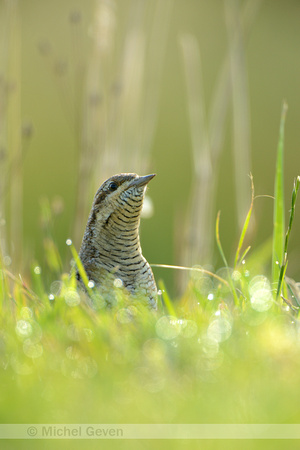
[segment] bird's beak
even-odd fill
[[[141,176],[140,176],[136,178],[129,184],[128,188],[131,187],[142,187],[148,184],[151,179],[155,177],[156,174],[149,174],[151,175]]]

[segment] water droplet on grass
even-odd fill
[[[232,331],[232,327],[230,322],[224,318],[220,317],[215,320],[211,322],[208,328],[207,333],[208,337],[216,341],[217,342],[221,342],[227,340],[230,336]]]
[[[198,343],[201,345],[202,349],[202,351],[206,356],[210,357],[214,357],[219,351],[219,343],[214,339],[208,336],[204,336],[201,340],[201,338],[198,339]]]
[[[36,266],[34,268],[34,272],[36,275],[40,275],[42,271],[41,268],[42,267]]]
[[[80,302],[80,297],[76,289],[69,288],[65,294],[65,300],[68,305],[69,306],[73,307],[78,305]]]
[[[27,319],[31,319],[33,315],[32,310],[28,307],[22,307],[20,311],[20,316],[21,314],[22,319],[27,320]]]
[[[234,270],[231,276],[232,280],[237,281],[241,279],[241,273],[239,271],[235,270],[235,272]]]
[[[16,328],[16,332],[18,336],[23,337],[29,337],[32,333],[32,327],[31,325],[28,321],[24,320],[19,320],[17,323]]]
[[[272,307],[273,301],[272,295],[271,288],[269,281],[266,277],[262,276],[256,276],[250,281],[249,286],[250,300],[252,308],[258,312],[262,312],[266,311]]]
[[[41,344],[32,342],[31,339],[27,339],[24,341],[23,348],[24,354],[29,357],[34,359],[40,357],[43,353],[43,348]]]
[[[62,282],[58,280],[57,280],[53,282],[52,281],[50,288],[50,290],[51,294],[55,295],[59,295],[60,292],[62,287]]]
[[[117,288],[121,288],[123,286],[123,282],[120,278],[116,278],[114,281],[114,286]]]
[[[156,332],[159,337],[166,340],[170,340],[174,339],[179,335],[181,327],[181,325],[178,321],[176,317],[170,316],[163,316],[157,321],[156,326]]]

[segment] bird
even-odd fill
[[[122,287],[134,298],[145,299],[149,306],[156,309],[157,288],[151,267],[148,262],[142,254],[139,233],[140,220],[146,187],[156,174],[140,176],[135,173],[121,173],[108,178],[100,187],[95,195],[83,237],[79,253],[79,257],[89,280],[98,292],[106,299],[108,305],[116,287]],[[76,272],[77,279],[82,283],[79,271]]]

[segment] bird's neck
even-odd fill
[[[99,253],[102,264],[106,266],[106,263],[118,265],[126,265],[133,258],[137,259],[141,252],[139,236],[140,212],[140,208],[137,208],[133,211],[128,208],[115,211],[107,217],[103,223],[96,224],[94,229],[93,238],[94,244]]]
[[[100,245],[104,246],[108,246],[112,248],[117,252],[121,252],[131,253],[129,252],[134,251],[138,248],[136,247],[140,248],[139,233],[139,226],[140,222],[139,215],[134,218],[127,218],[126,215],[119,213],[113,213],[107,220],[104,224],[99,231],[99,237],[98,241]]]

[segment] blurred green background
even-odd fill
[[[183,62],[179,40],[184,32],[196,37],[200,51],[205,108],[208,112],[216,88],[218,76],[229,51],[226,6],[241,11],[247,2],[233,2],[194,0],[165,2],[164,19],[161,24],[155,15],[158,7],[155,1],[144,2],[137,0],[95,1],[55,0],[27,0],[20,2],[5,2],[1,0],[2,35],[1,40],[2,82],[5,72],[15,86],[8,95],[8,105],[17,95],[21,121],[33,135],[23,139],[23,151],[22,166],[17,173],[22,179],[23,212],[19,216],[23,218],[24,263],[35,257],[43,265],[43,234],[40,224],[40,202],[43,197],[62,200],[64,206],[62,214],[54,221],[53,232],[67,270],[70,256],[65,245],[66,238],[72,237],[78,247],[95,190],[104,180],[105,171],[101,171],[101,161],[94,164],[93,157],[88,157],[92,170],[92,184],[83,192],[86,205],[79,215],[75,215],[78,192],[78,167],[84,144],[81,131],[83,122],[89,122],[83,99],[87,91],[87,82],[95,63],[95,23],[102,27],[102,45],[105,38],[105,29],[114,43],[100,62],[99,72],[95,75],[100,94],[95,101],[106,107],[105,93],[117,88],[118,73],[125,59],[123,45],[128,32],[139,24],[146,43],[152,43],[152,56],[147,53],[143,66],[151,81],[158,70],[161,75],[154,81],[155,92],[141,89],[139,98],[143,100],[148,95],[157,95],[158,101],[154,105],[155,112],[147,118],[151,131],[148,139],[140,140],[150,148],[146,151],[141,147],[142,162],[130,167],[124,164],[124,171],[156,172],[158,176],[151,182],[149,193],[154,205],[154,216],[142,220],[141,236],[143,252],[150,263],[173,264],[181,265],[185,263],[181,255],[181,236],[188,212],[194,174],[194,167]],[[249,105],[249,123],[250,169],[254,177],[255,193],[273,195],[275,162],[282,102],[286,100],[289,107],[286,124],[285,173],[286,212],[289,208],[293,179],[299,174],[300,110],[300,3],[296,0],[276,1],[267,0],[255,3],[259,7],[244,40],[247,96]],[[211,181],[216,187],[216,200],[213,205],[213,217],[221,210],[221,238],[226,254],[230,258],[237,242],[239,229],[235,196],[237,189],[234,179],[234,161],[232,149],[232,108],[230,100],[226,115],[225,136],[219,163],[213,167]],[[250,243],[255,249],[272,234],[273,201],[269,198],[258,198],[255,202],[255,216]],[[295,223],[290,245],[288,275],[300,280],[299,255],[300,235],[295,230],[299,229],[300,219],[296,211]],[[171,293],[175,294],[174,272],[155,268],[155,276],[164,278]],[[6,205],[7,235],[13,222],[17,220],[16,214],[10,216],[10,201],[8,196]],[[220,263],[215,249],[210,258],[197,261],[200,265]],[[249,186],[249,196],[244,207],[250,199],[249,171],[242,167],[237,169]],[[11,36],[7,31],[16,11],[20,21],[12,30]],[[135,128],[134,118],[127,136],[127,143],[129,147]],[[121,164],[111,162],[109,168],[112,174],[118,171]],[[165,46],[160,61],[155,68],[156,52],[161,51],[161,46]],[[73,229],[76,218],[80,217],[78,237]],[[105,128],[104,115],[99,114],[99,129]],[[1,146],[6,146],[6,128],[2,131]],[[19,60],[19,69],[8,62],[12,59]],[[142,120],[136,124],[136,133],[143,124]],[[135,92],[134,84],[129,90],[129,95]],[[126,103],[123,112],[126,127]],[[7,170],[3,160],[1,170]],[[12,246],[11,256],[14,261],[14,251]],[[108,17],[99,18],[100,12]],[[6,126],[15,127],[13,121]],[[93,126],[97,130],[97,120]]]

